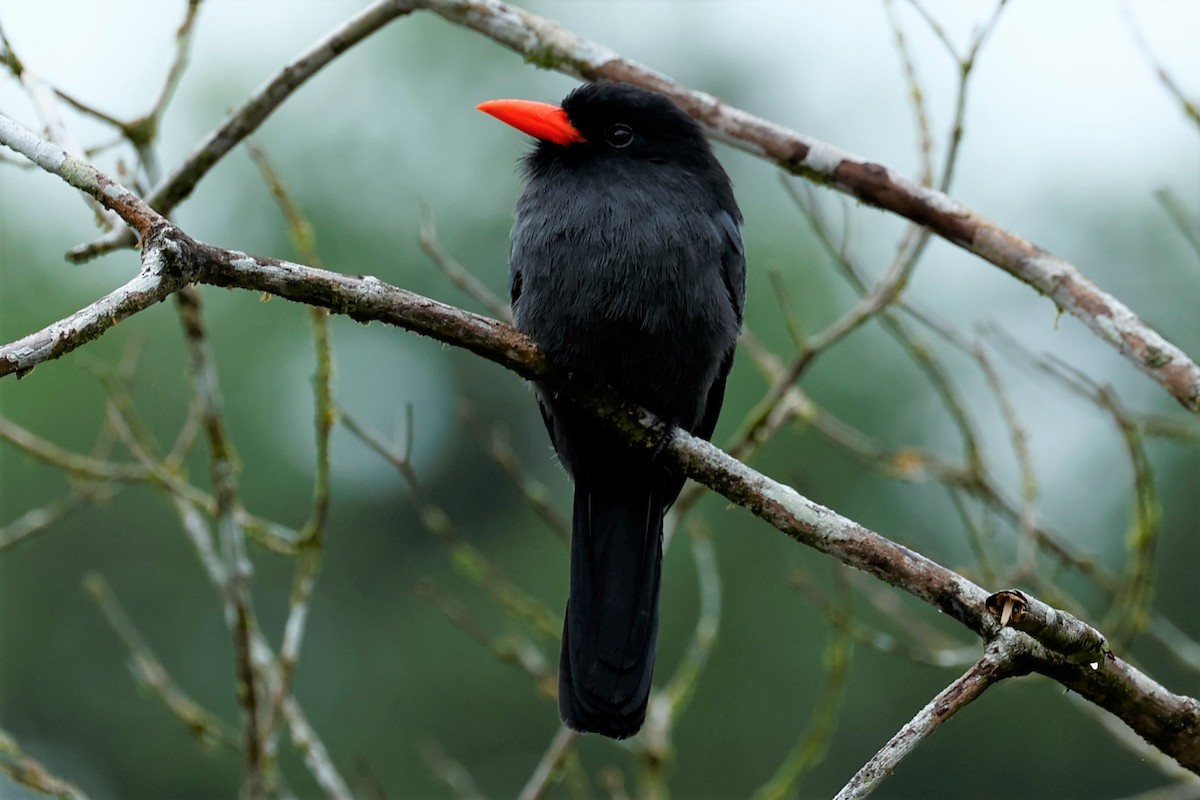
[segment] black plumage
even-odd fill
[[[664,96],[621,83],[594,83],[575,89],[558,108],[525,102],[521,112],[539,115],[534,121],[507,113],[504,104],[519,105],[524,101],[495,101],[480,108],[540,138],[524,161],[525,188],[517,204],[510,259],[510,293],[516,327],[530,336],[558,369],[606,385],[670,423],[707,439],[713,434],[742,321],[745,267],[738,209],[729,180],[697,124]],[[657,458],[632,450],[589,414],[556,397],[548,387],[538,387],[538,402],[556,452],[575,482],[572,530],[570,588],[560,660],[559,707],[565,724],[620,739],[637,733],[644,720],[654,665],[664,514],[683,488],[683,476]]]

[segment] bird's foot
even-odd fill
[[[660,417],[642,408],[642,415],[639,421],[644,430],[646,430],[650,443],[650,463],[658,463],[662,458],[670,438],[671,431],[675,427],[675,423],[671,420]]]

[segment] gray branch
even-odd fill
[[[834,800],[860,800],[873,792],[917,746],[960,710],[980,696],[987,688],[1004,679],[1023,672],[1019,665],[1023,638],[1009,630],[997,636],[986,648],[983,657],[964,674],[936,696],[861,768],[836,796]]]

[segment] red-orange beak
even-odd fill
[[[570,122],[565,111],[559,106],[533,101],[509,99],[499,99],[484,102],[476,106],[477,109],[502,121],[535,138],[564,146],[585,141],[584,137]]]

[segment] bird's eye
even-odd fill
[[[633,142],[634,136],[634,132],[628,125],[622,124],[615,124],[608,127],[605,133],[605,139],[608,144],[615,148],[624,148],[628,146]]]

